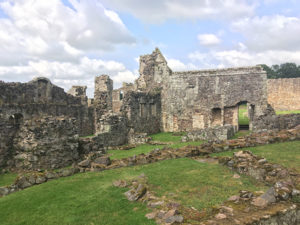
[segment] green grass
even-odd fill
[[[300,141],[292,141],[294,142],[289,142],[279,143],[261,146],[249,148],[245,148],[243,149],[242,150],[249,150],[255,154],[264,157],[271,162],[283,165],[285,167],[289,168],[293,168],[300,172]],[[240,151],[241,149],[237,150],[213,154],[215,156],[232,156],[232,152]]]
[[[248,130],[241,130],[236,133],[235,134],[232,138],[229,139],[237,139],[237,138],[246,136],[250,134],[252,132]]]
[[[181,136],[173,136],[172,133],[168,132],[163,132],[161,133],[154,134],[149,136],[153,138],[152,139],[153,141],[168,142],[180,142],[181,140]]]
[[[206,208],[210,208],[225,201],[228,197],[238,193],[238,191],[244,189],[253,191],[260,190],[264,190],[266,187],[259,183],[248,177],[242,176],[241,179],[233,179],[233,172],[226,168],[218,164],[201,163],[188,158],[182,158],[184,159],[170,160],[161,162],[159,166],[151,167],[151,172],[145,171],[145,173],[148,177],[153,189],[157,194],[159,196],[167,196],[168,199],[172,199],[179,202],[185,206],[197,208],[199,210]]]
[[[240,105],[239,108],[239,117],[238,122],[239,120],[239,125],[249,125],[249,120],[248,116],[247,105]]]
[[[174,144],[164,145],[157,145],[143,144],[131,149],[127,150],[108,150],[108,152],[107,152],[111,159],[118,159],[130,157],[134,155],[137,155],[142,153],[146,154],[157,148],[163,149],[161,148],[165,147],[178,148],[190,145],[195,146],[197,146],[203,143],[204,141],[187,142],[183,143],[179,141],[181,141],[181,136],[173,136],[172,133],[160,133],[152,135],[151,134],[152,140],[157,141],[168,143],[172,143]]]
[[[300,110],[291,110],[289,111],[276,111],[277,116],[278,115],[285,114],[300,114]]]
[[[179,148],[190,145],[191,146],[198,146],[202,144],[203,143],[205,142],[203,141],[192,141],[188,142],[181,142],[170,145],[169,146],[169,147],[177,149],[175,148]]]
[[[52,225],[56,224],[65,225],[91,225],[150,224],[156,224],[153,220],[146,219],[144,215],[147,213],[146,205],[141,203],[134,202],[130,202],[125,198],[123,193],[128,189],[124,188],[116,188],[111,185],[114,180],[119,179],[130,179],[144,172],[149,179],[150,186],[161,196],[164,195],[174,199],[187,206],[193,206],[199,209],[205,208],[222,202],[230,196],[237,193],[240,189],[255,190],[260,190],[266,187],[257,185],[251,178],[232,179],[232,172],[226,168],[219,165],[207,164],[197,162],[191,159],[186,158],[184,159],[168,160],[142,166],[123,168],[95,173],[84,173],[52,181],[17,192],[0,199],[0,211],[1,225]]]
[[[13,184],[13,183],[15,180],[17,176],[17,174],[11,173],[3,173],[5,174],[0,174],[0,187],[5,186],[7,186]]]
[[[164,146],[160,145],[156,145],[158,146],[146,144],[142,144],[132,149],[126,150],[108,150],[108,152],[107,152],[111,159],[118,159],[130,157],[134,155],[137,155],[143,153],[145,154],[150,152],[151,151],[156,148],[161,148]]]

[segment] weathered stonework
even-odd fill
[[[192,131],[188,132],[187,135],[182,137],[182,142],[192,141],[207,140],[216,141],[220,141],[227,140],[234,136],[235,132],[234,131],[234,126],[230,125],[223,125],[225,126],[220,126]]]
[[[136,82],[137,90],[161,90],[162,118],[162,130],[172,132],[181,131],[188,131],[229,124],[234,125],[238,131],[238,105],[244,103],[248,103],[248,113],[250,117],[250,129],[252,129],[252,120],[256,117],[261,115],[267,106],[267,83],[266,72],[260,67],[250,67],[234,68],[215,70],[192,71],[184,72],[172,72],[167,65],[166,61],[159,50],[157,49],[151,54],[140,57],[140,77]]]
[[[108,75],[103,75],[95,78],[95,84],[94,101],[93,106],[94,104],[95,114],[95,123],[94,128],[95,126],[95,131],[97,134],[101,128],[99,123],[102,116],[103,115],[109,111],[112,110],[112,100],[113,82],[109,77]]]
[[[269,79],[267,83],[268,91],[268,101],[275,110],[300,110],[300,78],[291,78],[287,79]]]
[[[54,118],[50,117],[39,118],[25,121],[16,133],[9,153],[12,157],[6,161],[7,165],[11,168],[32,170],[41,169],[54,169],[68,166],[79,159],[78,150],[78,131],[76,130],[77,124],[76,126],[77,121],[73,118],[67,119],[63,117],[58,117]]]
[[[263,130],[271,130],[278,129],[276,130],[290,129],[296,127],[300,124],[300,114],[296,114],[276,115],[276,114],[273,108],[269,105],[268,105],[263,114],[255,119],[253,126],[256,131]]]
[[[199,133],[207,139],[225,139],[232,135],[231,129],[224,133],[221,131],[230,126],[234,131],[238,131],[238,105],[247,103],[248,114],[250,121],[250,130],[277,129],[293,128],[299,124],[300,116],[295,115],[287,116],[276,116],[267,103],[267,85],[266,72],[260,67],[248,67],[198,71],[174,72],[168,67],[167,62],[158,48],[152,54],[140,56],[140,76],[133,85],[125,83],[121,88],[113,91],[113,82],[107,74],[95,77],[95,84],[94,99],[88,99],[86,95],[86,86],[73,86],[67,93],[61,88],[54,85],[46,78],[39,77],[27,83],[8,83],[0,82],[0,167],[7,165],[28,169],[49,168],[55,168],[69,164],[81,155],[95,151],[104,152],[106,148],[129,143],[141,143],[148,140],[147,135],[164,131],[176,132],[181,131],[189,131],[191,139],[199,138]],[[80,136],[94,136],[91,138],[81,138],[79,142],[71,138],[78,134]],[[63,125],[63,121],[74,121],[66,123],[66,133],[62,135]],[[16,155],[20,156],[24,163],[17,163],[15,159]],[[42,153],[38,152],[40,147],[46,150]],[[55,143],[51,148],[50,139]]]

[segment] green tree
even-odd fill
[[[267,78],[270,79],[276,79],[277,77],[277,73],[271,68],[265,64],[261,64],[260,66],[267,72]]]
[[[298,66],[294,63],[283,63],[285,64],[281,64],[280,67],[277,72],[278,76],[278,77],[283,78],[293,78],[300,77],[300,72]]]

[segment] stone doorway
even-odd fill
[[[249,104],[245,101],[241,101],[243,102],[238,103],[238,130],[249,130],[250,126],[249,127],[250,123],[249,114],[250,114],[249,109]]]

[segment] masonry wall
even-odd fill
[[[155,49],[152,54],[146,55],[140,57],[140,76],[135,83],[136,89],[147,92],[152,91],[161,91],[162,124],[162,130],[170,132],[183,131],[188,131],[229,124],[234,125],[236,131],[238,128],[238,105],[242,103],[247,103],[249,117],[253,120],[258,116],[263,114],[264,110],[267,106],[267,83],[266,72],[260,67],[248,67],[213,70],[178,72],[174,72],[168,67],[167,62],[159,50]],[[250,129],[252,129],[252,121],[250,121]]]
[[[272,107],[271,105],[268,105],[263,114],[254,119],[253,128],[256,131],[262,130],[266,129],[271,130],[277,129],[275,130],[289,129],[297,127],[300,123],[300,114],[292,114],[280,115],[276,115],[275,111]]]
[[[229,124],[238,126],[238,105],[241,103],[248,103],[248,107],[253,109],[253,113],[257,116],[262,114],[267,104],[266,75],[264,71],[259,67],[237,68],[218,70],[194,71],[173,73],[164,84],[162,92],[162,113],[163,129],[166,131],[187,131],[201,129],[214,126]]]
[[[0,108],[2,115],[2,120],[8,120],[13,115],[17,113],[22,115],[24,120],[32,119],[37,117],[48,116],[54,116],[52,117],[60,116],[73,117],[80,121],[77,128],[80,135],[86,135],[91,134],[91,129],[89,125],[92,121],[88,119],[87,103],[82,102],[82,98],[68,94],[61,88],[54,85],[46,78],[37,78],[32,81],[27,83],[10,83],[0,82]]]
[[[269,79],[267,84],[268,90],[268,101],[272,106],[275,110],[300,110],[300,78],[290,78],[288,79]]]
[[[64,167],[71,165],[74,162],[79,159],[78,148],[78,139],[79,137],[77,128],[77,120],[74,118],[67,118],[63,117],[44,117],[23,121],[15,135],[13,140],[13,144],[10,150],[10,158],[6,161],[6,165],[12,168],[33,170],[40,169],[52,169]]]
[[[128,127],[133,129],[135,133],[146,133],[151,134],[160,132],[161,124],[161,98],[160,93],[156,93],[134,92],[127,92],[124,97],[122,106],[121,110],[124,115],[128,118]]]

